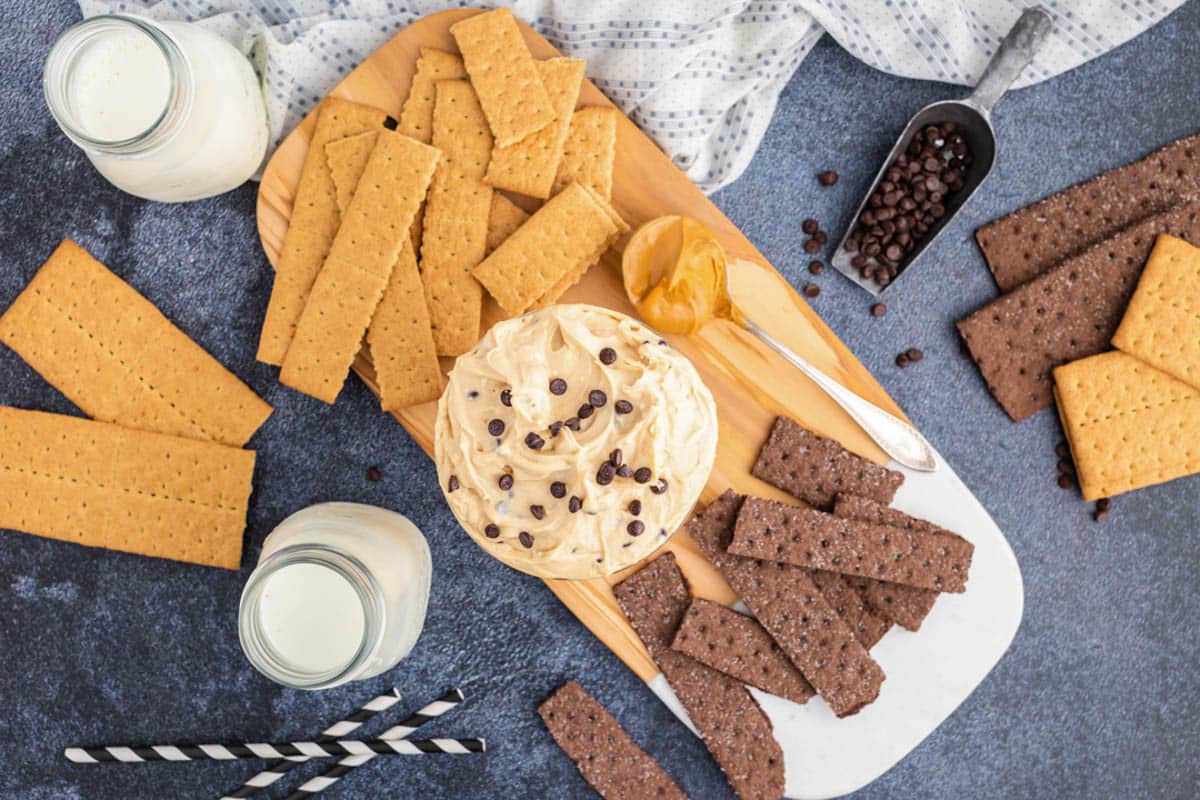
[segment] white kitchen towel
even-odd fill
[[[745,169],[766,130],[780,92],[821,35],[827,32],[854,56],[877,69],[908,77],[973,86],[1002,38],[1029,0],[554,0],[514,0],[513,10],[565,53],[588,60],[587,75],[642,128],[708,193],[733,181]],[[138,13],[154,18],[192,20],[220,32],[253,58],[262,75],[274,144],[333,86],[390,36],[417,18],[448,7],[495,4],[490,2],[455,4],[437,0],[79,0],[83,14]],[[1036,83],[1084,63],[1136,36],[1181,5],[1185,0],[1041,0],[1055,22],[1053,34],[1016,85]]]

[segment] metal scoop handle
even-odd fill
[[[971,96],[965,100],[984,114],[988,115],[995,104],[1032,60],[1053,27],[1053,20],[1042,7],[1031,7],[1024,11],[1010,30],[991,59]]]
[[[932,447],[915,428],[847,389],[781,343],[744,315],[737,314],[735,320],[797,368],[840,405],[889,456],[902,465],[918,471],[933,472],[937,467],[937,457]]]

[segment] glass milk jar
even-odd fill
[[[257,171],[266,151],[268,132],[264,99],[252,65],[236,48],[214,33],[184,22],[158,22],[135,16],[111,15],[90,18],[64,33],[52,48],[45,67],[44,90],[49,109],[63,131],[81,148],[104,177],[123,191],[151,200],[178,202],[216,195],[240,185]]]
[[[392,668],[411,651],[423,628],[431,579],[431,560],[428,545],[420,531],[403,515],[372,506],[350,503],[324,503],[302,510],[284,520],[266,539],[258,564],[244,588],[239,613],[239,635],[244,652],[255,668],[279,683],[295,688],[321,689],[372,677]]]

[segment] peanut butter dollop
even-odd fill
[[[715,317],[731,317],[732,307],[726,284],[726,254],[709,229],[696,219],[683,216],[663,216],[648,222],[636,231],[625,248],[622,263],[623,282],[628,296],[645,322],[664,333],[693,334]]]

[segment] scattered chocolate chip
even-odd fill
[[[511,474],[505,473],[498,478],[498,485],[501,490],[508,491],[512,489],[514,482],[513,476]]]
[[[820,228],[817,220],[812,218],[807,218],[802,221],[801,230],[806,234],[810,236],[818,232]]]
[[[484,529],[485,534],[488,538],[493,539],[498,538],[500,534],[500,530],[498,525],[489,523],[491,524],[486,525]]]
[[[579,417],[570,417],[564,423],[565,427],[573,431],[579,432],[581,426]]]
[[[518,537],[521,544],[528,549],[532,548],[534,542],[534,538],[528,531],[521,531]]]
[[[816,239],[810,238],[804,242],[803,248],[804,252],[811,255],[815,254],[821,250],[821,244]]]
[[[572,496],[568,502],[568,509],[570,513],[576,513],[582,509],[582,499],[576,496]]]
[[[832,170],[827,170],[818,174],[817,178],[821,186],[826,187],[830,187],[834,185],[838,182],[839,176],[837,172]]]
[[[599,360],[606,365],[610,365],[614,363],[617,357],[616,351],[610,347],[604,347],[599,352]]]
[[[541,505],[535,504],[530,506],[530,512],[535,519],[540,520],[544,519],[545,515],[545,508]]]
[[[557,437],[561,431],[564,424],[562,421],[556,421],[551,423],[548,427],[549,432],[552,437]]]
[[[1070,489],[1074,487],[1075,483],[1074,479],[1070,475],[1060,474],[1057,481],[1059,487],[1063,489]]]
[[[621,466],[623,459],[623,454],[621,448],[615,448],[609,455],[609,461],[615,467]]]
[[[668,487],[668,481],[664,478],[660,478],[659,483],[654,486],[650,487],[650,491],[654,494],[661,494],[667,491]]]
[[[554,378],[549,383],[549,391],[554,395],[560,396],[566,393],[567,389],[567,383],[564,379],[558,378]]]
[[[504,421],[498,418],[494,418],[488,422],[487,428],[489,433],[490,434],[495,437],[501,436],[504,432],[506,427]]]
[[[810,298],[816,298],[820,293],[820,288],[817,284],[808,283],[804,288],[803,292],[806,297]]]
[[[366,473],[367,480],[371,482],[377,482],[381,480],[382,476],[381,470],[377,467],[370,467]]]
[[[545,440],[537,434],[533,432],[529,432],[525,438],[525,443],[528,448],[535,450],[539,450],[543,448],[545,444]]]
[[[596,389],[589,392],[588,399],[589,405],[594,408],[600,408],[607,404],[607,395],[601,390]]]
[[[594,407],[590,405],[586,404],[578,408],[577,416],[580,420],[589,418],[594,412]]]
[[[815,260],[810,263],[808,268],[811,274],[818,277],[824,271],[824,263],[818,260]]]
[[[870,310],[872,315],[875,317],[882,317],[886,315],[887,311],[887,306],[883,303],[877,303],[872,305]]]
[[[560,499],[566,496],[566,484],[559,481],[551,482],[550,489],[550,493],[555,499]]]
[[[907,356],[910,363],[915,363],[922,360],[924,356],[923,351],[917,348],[909,348],[905,353]]]
[[[641,501],[637,499],[634,499],[629,502],[628,509],[629,513],[635,516],[641,515],[642,505]]]
[[[637,483],[644,484],[649,482],[652,476],[652,472],[650,468],[646,467],[639,467],[634,473],[634,479]]]
[[[895,361],[896,365],[902,368],[904,368],[908,366],[910,362],[907,353],[901,353],[896,356]]]
[[[448,480],[447,485],[447,492],[450,493],[457,491],[460,487],[459,481],[456,475],[451,475]]]
[[[1072,475],[1075,473],[1075,469],[1072,463],[1066,459],[1060,459],[1057,463],[1057,470],[1059,474],[1068,474]]]
[[[629,478],[633,473],[632,469],[627,465],[622,465],[617,468],[617,475],[623,478]]]
[[[1106,521],[1109,515],[1109,511],[1106,509],[1101,509],[1098,505],[1093,514],[1093,520],[1098,523]]]
[[[627,531],[630,536],[638,537],[645,531],[645,526],[643,522],[639,520],[632,520],[627,526]]]
[[[616,413],[622,415],[630,413],[633,411],[633,406],[631,402],[623,399],[617,401],[614,405],[614,409]]]
[[[500,400],[501,404],[507,407],[511,407],[512,402],[511,399],[511,389],[503,389],[500,393]]]
[[[1109,498],[1099,498],[1096,502],[1096,509],[1103,511],[1109,511],[1111,502]]]
[[[827,234],[823,231],[818,230],[813,236],[813,237],[820,245],[824,246],[827,242],[828,238]]]
[[[596,477],[597,483],[602,486],[611,484],[615,477],[616,473],[615,467],[610,462],[605,462],[599,467]]]
[[[1065,441],[1061,441],[1055,448],[1056,455],[1057,455],[1061,458],[1066,458],[1070,455],[1069,444]]]

